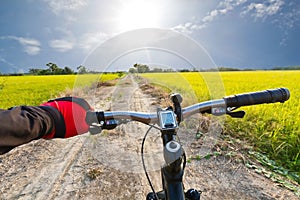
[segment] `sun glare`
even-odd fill
[[[128,1],[122,5],[119,11],[118,24],[119,28],[123,31],[141,28],[153,28],[158,26],[160,21],[159,2],[157,1],[142,1],[137,0],[133,1]]]

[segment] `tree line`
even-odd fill
[[[5,76],[9,75],[16,76],[21,76],[25,74],[36,75],[57,75],[78,74],[96,73],[100,73],[102,72],[92,71],[88,71],[88,70],[85,66],[81,65],[76,68],[77,69],[76,73],[74,70],[67,66],[63,68],[60,68],[57,64],[50,62],[45,65],[49,68],[45,69],[41,68],[30,68],[28,72],[29,73],[21,73],[5,74],[1,74],[1,72],[0,71],[0,76]],[[208,69],[198,69],[194,68],[192,69],[184,68],[175,70],[170,67],[169,68],[165,68],[155,67],[151,69],[148,65],[135,63],[128,71],[130,73],[149,73],[170,72],[202,72],[223,71],[249,71],[260,70],[258,69],[244,69],[225,67],[220,67]],[[269,69],[261,69],[264,70],[300,70],[300,66],[289,66],[287,67],[276,67]]]
[[[156,67],[152,69],[150,69],[150,67],[148,65],[135,63],[133,66],[134,67],[129,68],[129,73],[141,73],[158,72],[173,72],[175,71],[171,68],[164,69],[157,67]]]
[[[167,72],[176,72],[171,67],[166,69],[158,68],[160,67],[155,67],[152,69],[150,69],[150,67],[144,64],[140,64],[136,63],[129,69],[129,73],[144,73]],[[241,69],[224,67],[219,67],[219,68],[201,69],[195,69],[197,68],[189,69],[185,68],[183,69],[179,69],[176,71],[181,72],[199,72],[199,71],[203,72],[208,71],[206,72],[219,71],[242,71]],[[253,69],[244,69],[248,71],[251,70]]]
[[[300,66],[296,66],[280,67],[276,67],[269,69],[256,69],[248,68],[244,69],[228,67],[220,67],[204,69],[199,69],[195,68],[191,69],[185,68],[174,70],[170,67],[171,68],[164,69],[157,67],[152,68],[154,69],[150,69],[150,67],[144,64],[139,64],[135,63],[129,70],[129,73],[146,73],[165,72],[176,72],[174,71],[181,72],[211,72],[220,71],[218,72],[227,71],[246,71],[265,70],[300,70]]]
[[[45,65],[49,68],[45,69],[37,68],[30,68],[29,70],[29,74],[36,75],[59,75],[76,74],[84,74],[88,73],[88,71],[85,66],[79,65],[81,66],[77,67],[77,72],[73,72],[75,71],[71,69],[72,68],[65,66],[67,67],[62,68],[58,67],[58,65],[54,63],[50,62]]]

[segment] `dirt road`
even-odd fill
[[[0,199],[83,199],[144,199],[150,188],[142,171],[140,155],[140,145],[144,134],[149,127],[131,122],[111,131],[104,131],[98,135],[85,134],[80,136],[68,139],[38,140],[16,148],[7,154],[0,156]],[[194,187],[203,191],[201,199],[298,199],[292,192],[278,186],[274,183],[239,164],[220,156],[206,160],[197,161],[193,160],[188,164],[184,178],[186,188]],[[97,88],[92,93],[98,98],[90,102],[98,109],[143,111],[147,112],[155,110],[154,99],[143,93],[132,76],[127,76],[114,86]],[[159,168],[162,164],[161,144],[159,132],[151,131],[146,146],[146,164],[156,189],[160,190]],[[194,148],[185,146],[188,153],[196,152]],[[89,99],[91,93],[87,92],[85,97]],[[185,137],[184,130],[180,133],[181,137]],[[186,141],[190,138],[183,138],[182,141]]]

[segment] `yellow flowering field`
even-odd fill
[[[242,119],[232,119],[228,117],[225,124],[225,128],[226,132],[239,138],[250,142],[259,152],[267,154],[269,158],[273,159],[278,163],[299,175],[300,163],[300,71],[240,71],[238,72],[210,72],[196,73],[192,72],[184,73],[155,73],[143,74],[142,76],[148,79],[155,84],[167,87],[173,92],[178,92],[182,94],[183,98],[187,98],[195,94],[197,101],[204,101],[218,96],[216,95],[211,95],[211,90],[215,89],[220,91],[220,94],[226,95],[230,95],[248,92],[284,87],[290,90],[291,96],[289,100],[283,104],[279,103],[273,104],[267,104],[244,107],[242,109],[246,111],[246,116]],[[210,83],[209,91],[206,84],[208,76],[219,77],[217,81],[221,80],[222,84],[219,83],[216,88]],[[187,100],[185,104],[195,103],[195,100]]]

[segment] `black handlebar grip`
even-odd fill
[[[289,99],[290,95],[290,93],[288,89],[284,88],[280,88],[278,89],[274,89],[256,92],[250,93],[240,94],[227,97],[224,97],[227,107],[237,107],[251,105],[280,102],[282,103]]]
[[[92,125],[94,123],[100,123],[101,121],[105,121],[104,112],[102,111],[96,111],[98,112],[92,111],[87,111],[86,116],[86,123],[90,125]]]

